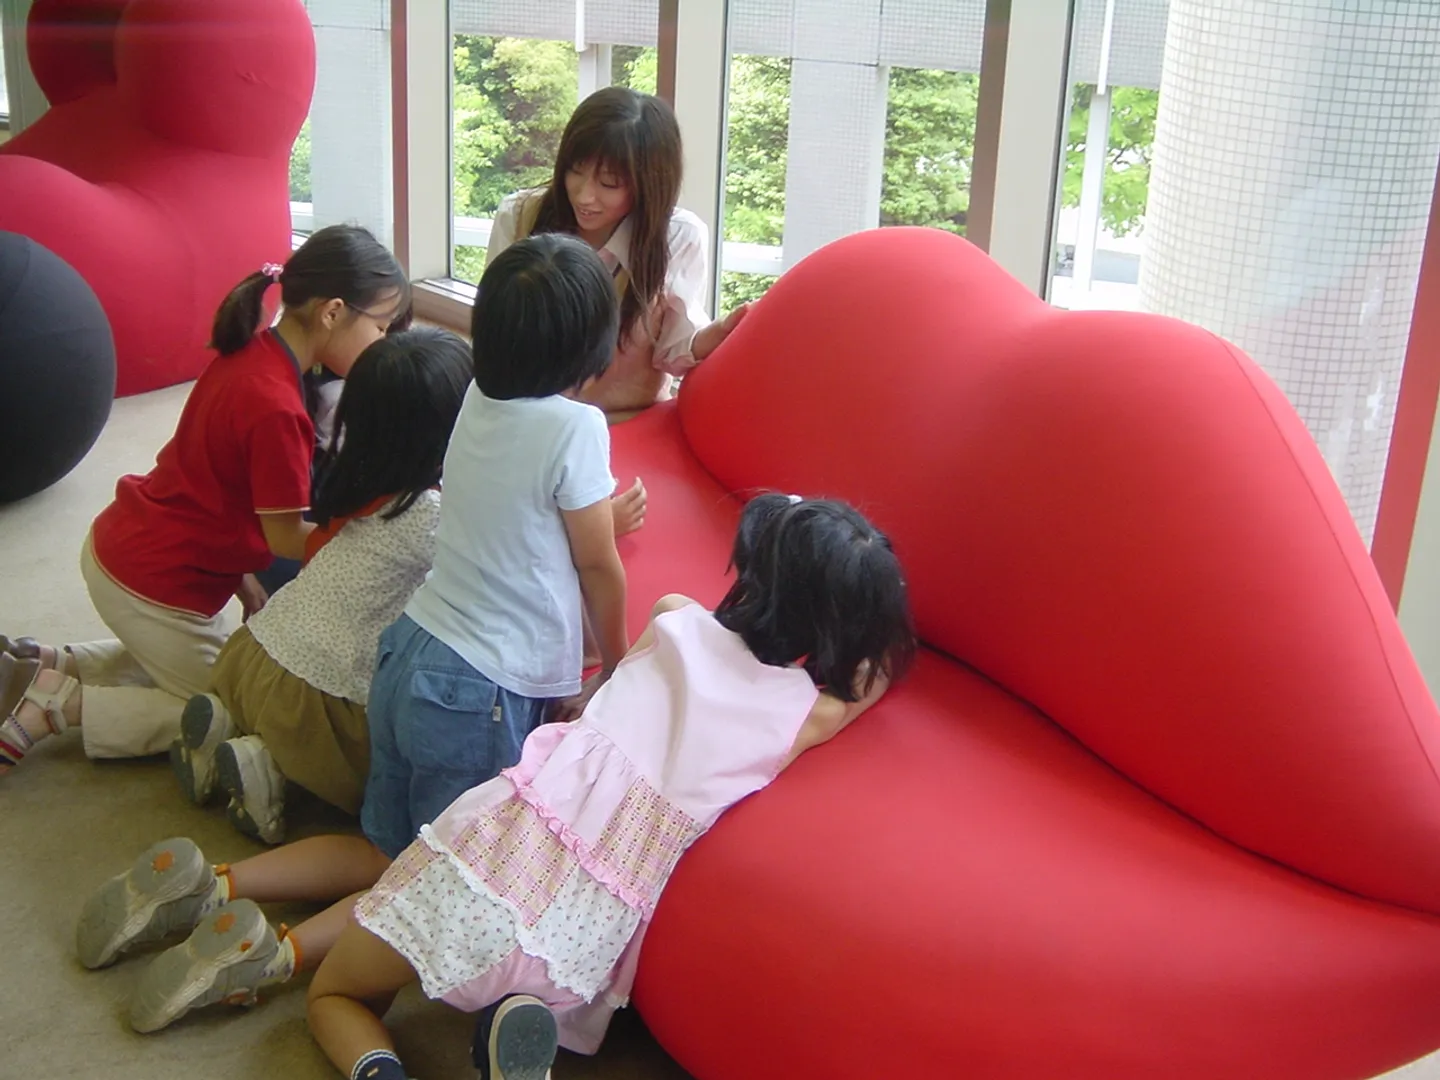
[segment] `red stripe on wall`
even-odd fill
[[[1393,604],[1398,608],[1410,553],[1440,391],[1440,175],[1437,184],[1421,267],[1411,332],[1400,386],[1394,425],[1372,544],[1372,558]]]

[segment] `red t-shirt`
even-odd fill
[[[96,560],[118,584],[153,603],[211,617],[222,609],[239,586],[243,575],[266,568],[272,560],[257,512],[297,511],[309,508],[313,425],[305,410],[298,364],[281,339],[266,330],[236,354],[215,357],[197,381],[184,407],[174,436],[160,452],[150,474],[120,478],[114,501],[96,519],[91,537]]]

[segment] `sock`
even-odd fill
[[[214,877],[208,894],[202,902],[198,917],[202,918],[216,910],[233,899],[233,882],[230,869],[228,864],[219,864],[213,867]]]
[[[261,985],[271,985],[289,981],[299,967],[300,951],[288,929],[282,925],[276,955],[266,966],[261,975]]]
[[[404,1071],[398,1058],[391,1050],[373,1050],[362,1056],[352,1069],[351,1080],[406,1080]]]

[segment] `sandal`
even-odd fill
[[[34,741],[19,722],[16,712],[26,700],[40,706],[52,734],[62,734],[69,726],[63,711],[65,705],[81,684],[71,676],[63,676],[60,686],[52,691],[40,691],[34,685],[37,677],[44,668],[38,659],[30,658],[21,659],[8,652],[0,652],[0,712],[5,718],[0,724],[0,771],[6,771],[18,764],[32,747]]]
[[[19,659],[31,659],[40,660],[42,655],[40,642],[31,637],[21,637],[13,640],[0,633],[0,654],[8,654]]]

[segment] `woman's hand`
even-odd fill
[[[643,526],[647,507],[648,495],[642,482],[638,477],[631,488],[623,493],[613,497],[611,505],[614,521],[614,530],[616,538],[635,532]]]
[[[247,621],[252,616],[263,608],[268,599],[268,594],[263,586],[253,574],[247,574],[243,576],[241,585],[235,594],[242,604],[243,614],[242,621]]]
[[[723,318],[698,331],[695,335],[692,344],[691,353],[697,363],[707,358],[729,335],[740,324],[751,306],[745,303],[736,308]]]

